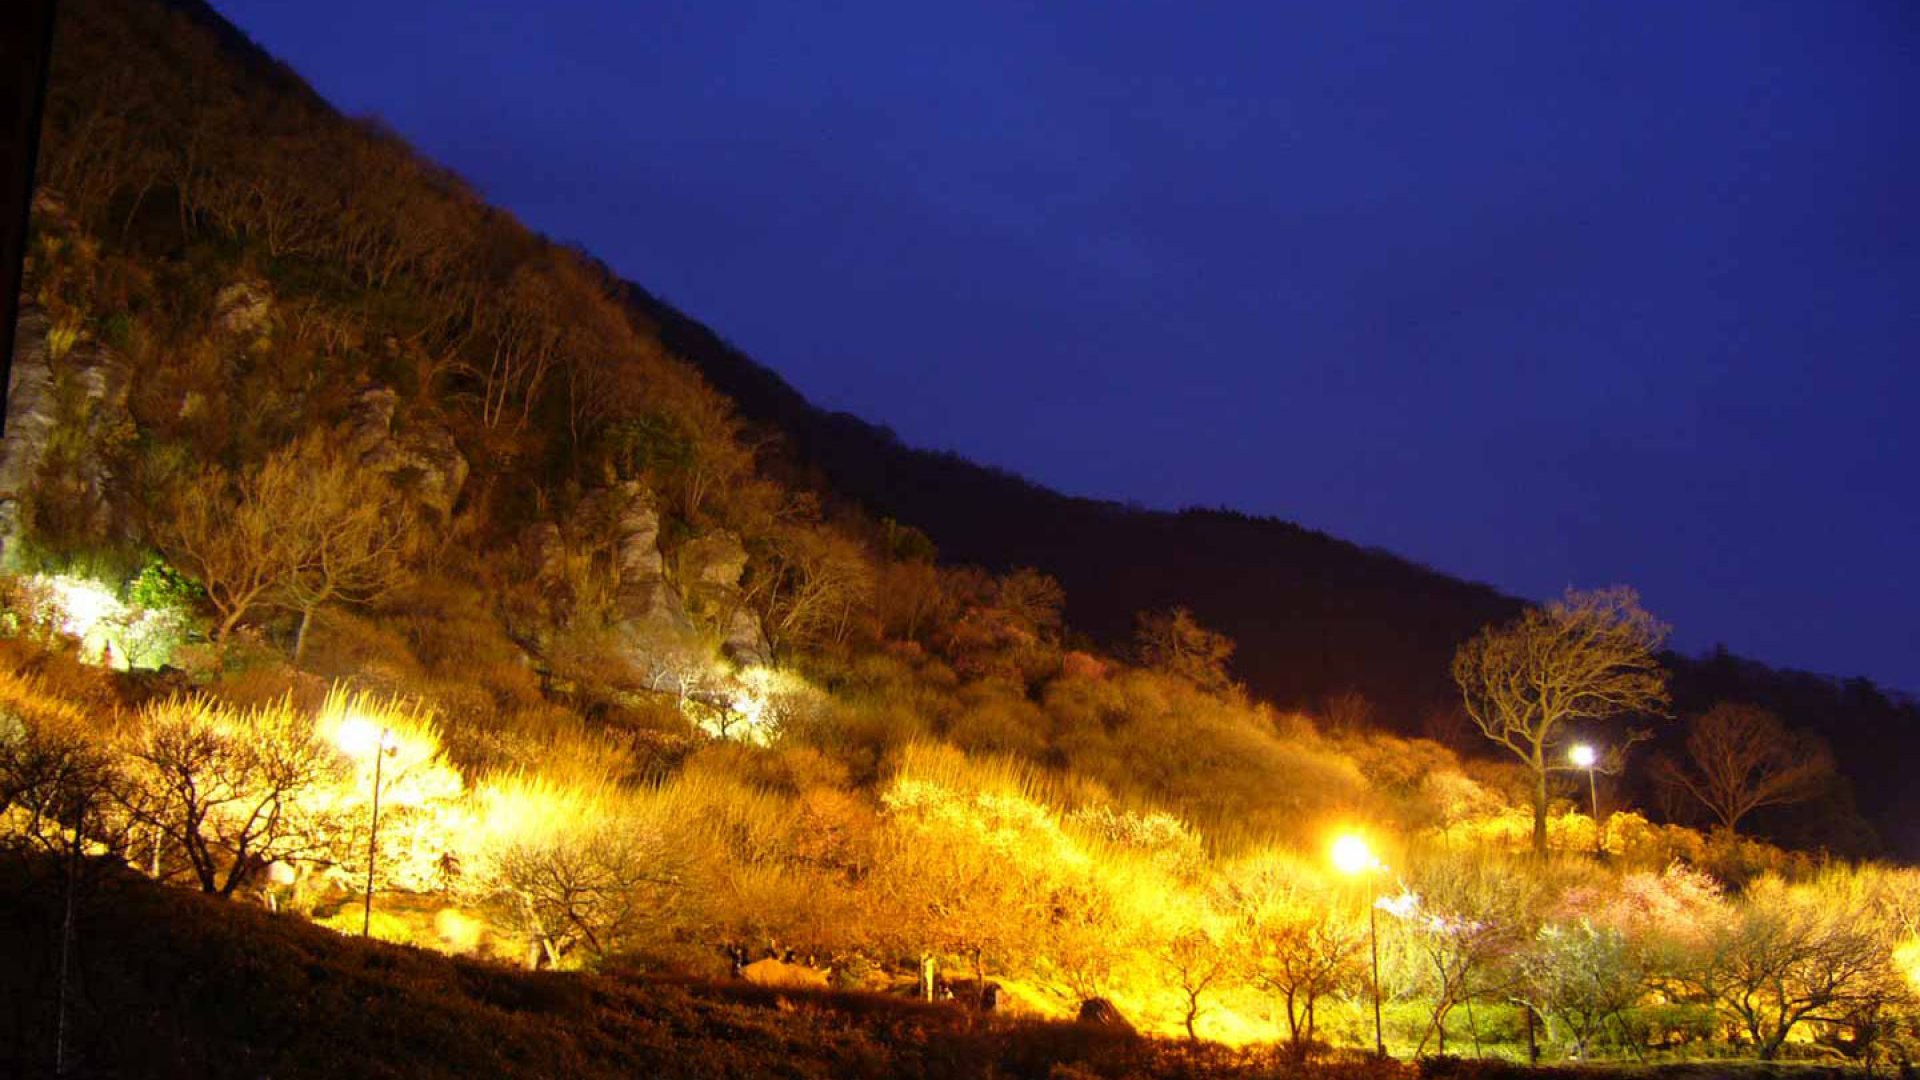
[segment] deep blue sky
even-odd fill
[[[621,272],[701,318],[822,404],[891,425],[908,443],[955,450],[1066,491],[1161,506],[1226,505],[1290,519],[1532,597],[1614,582],[1633,583],[1689,649],[1719,641],[1761,659],[1920,690],[1920,369],[1920,7],[1903,0],[1604,2],[1039,3],[617,3],[610,0],[214,0],[223,12],[350,114],[376,114],[536,229],[585,244]]]

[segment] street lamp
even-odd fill
[[[1597,785],[1595,779],[1595,770],[1598,758],[1595,750],[1590,744],[1579,743],[1572,746],[1569,751],[1569,759],[1575,767],[1585,769],[1589,778],[1591,815],[1595,832],[1595,855],[1599,856],[1605,854],[1600,831],[1600,821],[1597,808]]]
[[[1379,963],[1377,933],[1376,889],[1372,872],[1380,868],[1380,864],[1362,837],[1349,833],[1337,839],[1332,848],[1332,858],[1337,868],[1347,876],[1367,875],[1368,889],[1369,939],[1372,966],[1371,975],[1371,988],[1376,1034],[1376,1053],[1381,1059],[1385,1057],[1379,985]]]
[[[371,753],[374,761],[367,876],[363,899],[363,937],[370,937],[371,898],[374,885],[382,767],[385,758],[395,753],[397,746],[393,730],[359,717],[350,717],[342,723],[336,735],[337,741],[348,754],[358,757]]]

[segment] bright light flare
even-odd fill
[[[334,741],[349,756],[360,758],[368,757],[378,751],[392,751],[397,744],[392,730],[368,718],[357,715],[349,715],[342,719],[334,734]]]
[[[1580,743],[1571,747],[1568,754],[1570,762],[1577,767],[1584,769],[1593,767],[1597,759],[1596,751],[1590,744]]]
[[[45,579],[63,611],[62,631],[84,640],[103,622],[123,617],[126,609],[111,590],[96,582],[82,578],[61,575]]]
[[[1334,864],[1343,874],[1354,875],[1373,869],[1379,865],[1376,858],[1363,838],[1353,833],[1339,837],[1332,846],[1331,853]]]

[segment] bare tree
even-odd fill
[[[403,580],[405,558],[414,528],[402,494],[381,475],[358,469],[334,438],[323,433],[307,436],[269,455],[259,466],[236,474],[210,464],[179,483],[148,528],[158,546],[202,585],[218,616],[217,638],[225,638],[250,614],[262,606],[281,605],[302,616],[295,647],[296,663],[303,656],[311,614],[330,603],[371,600]]]
[[[1572,722],[1604,720],[1624,714],[1663,713],[1668,703],[1667,676],[1654,655],[1669,629],[1641,608],[1634,590],[1618,586],[1589,592],[1569,590],[1561,600],[1530,609],[1509,625],[1488,628],[1459,648],[1451,667],[1469,716],[1486,737],[1516,755],[1533,774],[1533,851],[1544,858],[1547,846],[1548,773],[1558,767],[1556,750],[1565,727]]]
[[[1574,1039],[1574,1052],[1585,1059],[1590,1042],[1601,1034],[1607,1021],[1620,1022],[1618,1018],[1643,997],[1648,979],[1638,954],[1621,930],[1582,919],[1548,924],[1540,928],[1520,967],[1543,1012],[1560,1020]]]
[[[762,558],[755,562],[746,600],[757,610],[762,631],[770,647],[778,651],[797,645],[844,641],[852,627],[854,614],[866,605],[873,593],[873,568],[864,549],[856,541],[825,525],[806,524],[780,528]]]
[[[1140,613],[1135,638],[1137,655],[1144,666],[1183,678],[1209,691],[1223,692],[1233,685],[1226,666],[1236,647],[1233,639],[1200,625],[1186,607],[1176,607],[1166,612]]]
[[[1203,918],[1190,925],[1179,929],[1161,943],[1156,955],[1165,974],[1180,992],[1183,1009],[1182,1020],[1189,1039],[1197,1041],[1196,1020],[1205,1011],[1204,996],[1224,982],[1232,972],[1235,947],[1222,941]]]
[[[254,609],[264,603],[299,565],[299,552],[282,529],[285,519],[304,499],[304,486],[295,455],[280,453],[269,456],[259,468],[236,474],[214,464],[203,466],[176,486],[149,525],[150,536],[173,564],[189,573],[203,588],[218,617],[214,638],[225,639]]]
[[[306,478],[304,498],[283,523],[283,536],[298,552],[276,592],[275,601],[300,615],[293,656],[296,667],[303,662],[312,618],[321,608],[338,603],[371,603],[405,582],[408,576],[407,558],[417,529],[404,495],[381,475],[360,469],[339,447],[324,439],[311,439],[299,445],[297,456]]]
[[[285,703],[238,711],[201,698],[175,698],[145,710],[123,737],[124,769],[115,796],[134,820],[155,830],[183,852],[200,887],[207,893],[228,897],[268,863],[324,856],[332,829],[301,799],[324,785],[342,780],[348,773],[346,758],[317,735],[310,720]]]
[[[1278,996],[1284,1005],[1292,1047],[1303,1057],[1314,1044],[1317,1002],[1350,981],[1367,941],[1365,928],[1324,898],[1301,898],[1267,912],[1249,927],[1251,980]]]
[[[1769,877],[1749,889],[1733,919],[1718,927],[1707,943],[1706,957],[1683,979],[1733,1017],[1746,1032],[1761,1060],[1772,1060],[1795,1027],[1805,1022],[1845,1023],[1856,1010],[1883,1002],[1902,979],[1890,962],[1889,941],[1879,915],[1836,878],[1794,887]]]
[[[1687,763],[1660,760],[1659,779],[1692,795],[1729,833],[1737,833],[1740,820],[1755,809],[1804,802],[1818,796],[1835,774],[1830,752],[1818,739],[1790,732],[1772,712],[1752,705],[1720,703],[1692,721],[1686,743]]]
[[[651,823],[610,818],[590,827],[511,844],[497,855],[493,883],[511,921],[527,934],[532,944],[528,966],[555,965],[577,945],[598,961],[631,946],[645,928],[663,918],[667,899],[680,887],[686,871],[685,858],[668,843],[665,833]]]

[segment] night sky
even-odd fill
[[[1633,583],[1689,650],[1719,642],[1758,659],[1920,690],[1920,423],[1920,7],[1904,0],[1641,3],[1077,3],[621,3],[610,0],[214,0],[223,12],[350,114],[375,114],[539,231],[581,244],[777,370],[816,402],[889,425],[911,444],[957,451],[1065,491],[1165,507],[1224,505],[1295,521],[1535,598],[1613,582]]]

